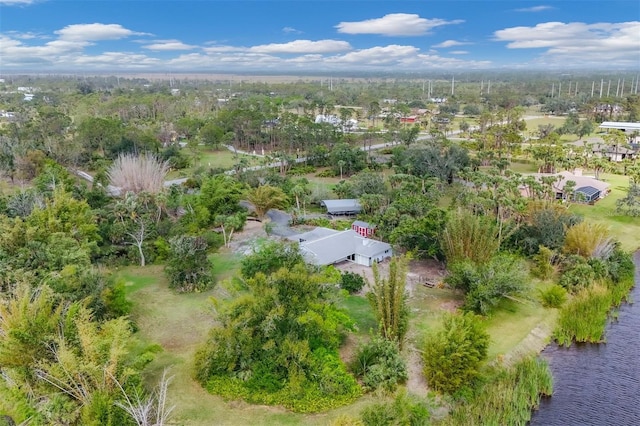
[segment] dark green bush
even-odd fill
[[[317,177],[326,178],[334,177],[338,175],[335,171],[331,169],[326,169],[328,170],[325,170],[316,174]]]
[[[208,247],[206,241],[200,237],[182,236],[173,238],[169,241],[170,245],[170,250],[169,257],[166,264],[165,273],[169,280],[169,287],[182,292],[204,291],[213,281],[211,265],[207,257],[207,251]]]
[[[559,283],[570,292],[574,293],[581,289],[590,287],[593,283],[596,277],[596,275],[592,267],[588,263],[580,261],[582,262],[577,262],[563,270]]]
[[[348,291],[351,294],[359,292],[363,288],[365,284],[365,279],[361,275],[354,273],[350,272],[346,272],[341,275],[341,288]]]
[[[291,169],[287,171],[287,175],[303,175],[313,173],[317,170],[314,166],[307,165],[307,166],[303,165],[299,165],[291,168]]]
[[[486,262],[478,264],[468,261],[457,262],[449,266],[450,273],[444,281],[450,286],[463,290],[466,294],[464,308],[479,314],[487,314],[506,296],[516,296],[524,292],[527,288],[527,281],[526,266],[521,258],[512,255],[500,254]]]
[[[398,384],[404,383],[408,377],[405,361],[400,354],[398,347],[396,343],[378,336],[374,336],[369,342],[360,346],[357,351],[355,358],[351,365],[351,369],[355,375],[359,378],[367,389],[373,390],[382,388],[387,391],[392,391],[396,388]]]

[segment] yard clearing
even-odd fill
[[[169,389],[169,401],[176,406],[173,419],[175,424],[190,426],[222,425],[326,425],[341,415],[355,416],[365,407],[380,401],[380,396],[367,395],[350,405],[326,412],[312,415],[297,414],[278,407],[252,405],[241,401],[227,401],[206,391],[192,378],[194,354],[199,346],[205,341],[208,331],[215,323],[215,311],[211,298],[222,300],[232,297],[221,282],[237,273],[241,256],[253,246],[268,237],[261,222],[250,221],[242,232],[235,235],[230,248],[223,249],[210,256],[218,284],[211,290],[202,293],[178,294],[169,289],[162,266],[132,267],[123,268],[117,273],[125,279],[128,297],[133,303],[132,318],[139,329],[138,335],[146,344],[158,344],[163,348],[146,370],[146,381],[152,387],[159,379],[166,367],[174,377]],[[421,396],[427,396],[428,388],[422,375],[421,340],[425,332],[437,329],[445,312],[455,311],[463,302],[462,293],[440,286],[446,272],[442,264],[433,260],[412,260],[409,265],[407,291],[409,295],[410,325],[404,352],[408,361],[409,379],[406,385],[409,392]],[[553,315],[534,301],[524,304],[512,303],[487,320],[489,332],[493,337],[489,351],[491,360],[501,360],[514,349],[537,348],[540,341],[546,341],[546,337],[533,344],[530,337]],[[377,324],[368,302],[365,289],[359,294],[345,297],[341,303],[349,311],[358,327],[358,331],[348,339],[340,354],[346,359],[351,358],[359,343],[368,339]],[[338,269],[364,275],[368,282],[373,282],[372,269],[347,262],[337,265]],[[388,260],[379,264],[381,275],[385,276],[389,264]],[[435,287],[426,287],[425,282],[436,283]]]

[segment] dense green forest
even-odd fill
[[[278,83],[238,75],[229,80],[141,78],[130,76],[4,76],[0,97],[0,424],[128,425],[203,424],[291,424],[376,425],[462,424],[490,418],[497,424],[525,424],[542,395],[551,395],[553,378],[537,352],[553,338],[561,344],[601,341],[610,309],[624,302],[634,282],[631,258],[640,226],[640,169],[637,133],[597,128],[602,121],[640,122],[640,95],[632,93],[616,96],[591,90],[595,75],[555,76],[504,73],[457,78],[455,88],[445,75],[432,79],[402,76],[333,77],[330,87],[325,79],[305,76]],[[376,225],[374,239],[392,244],[394,256],[361,273],[311,262],[286,235],[320,226],[340,230],[350,227],[353,218]],[[319,202],[337,198],[356,199],[363,210],[355,217],[329,217]],[[573,179],[583,175],[607,184],[607,197],[589,199]],[[529,347],[524,343],[532,328],[543,329],[547,339]],[[269,213],[280,210],[287,220],[281,224]],[[566,79],[564,94],[555,84]]]

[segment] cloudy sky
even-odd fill
[[[144,0],[0,0],[0,72],[25,71],[51,72],[124,71],[269,72],[406,71],[494,69],[565,69],[640,70],[640,1],[572,0],[535,2],[510,0],[413,0],[359,1],[337,0],[255,1],[233,0],[166,1]]]

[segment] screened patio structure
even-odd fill
[[[588,203],[592,203],[600,199],[601,194],[601,190],[598,189],[592,186],[583,186],[576,189],[574,195],[574,199],[584,202]]]

